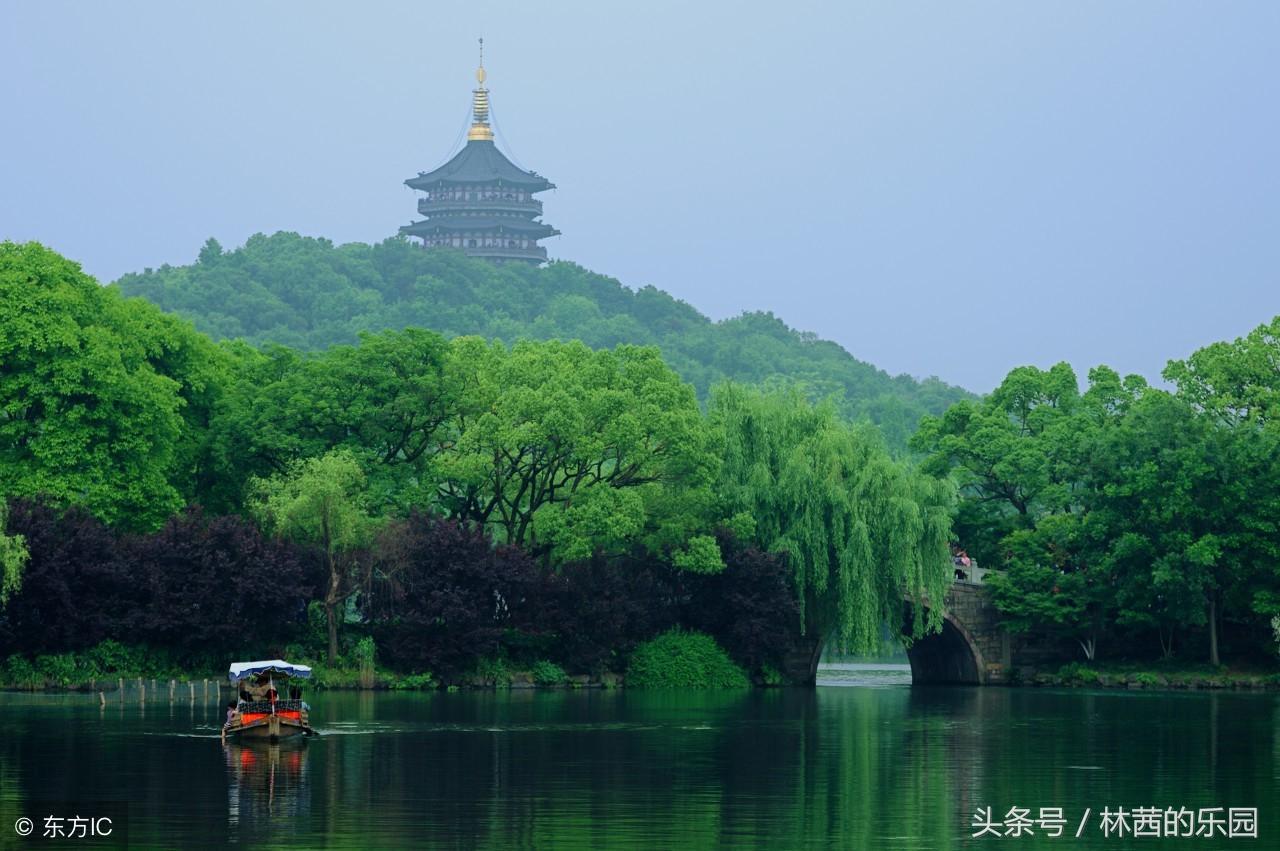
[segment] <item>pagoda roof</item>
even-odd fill
[[[524,218],[508,216],[451,215],[447,216],[437,216],[402,227],[401,232],[415,234],[428,233],[436,230],[449,231],[477,231],[502,229],[508,232],[532,235],[536,238],[556,235],[560,232],[550,225]]]
[[[554,184],[534,172],[522,170],[516,166],[500,151],[492,140],[476,140],[472,139],[445,164],[436,169],[405,181],[406,185],[416,189],[426,189],[438,182],[472,184],[495,183],[499,182],[526,187],[535,192],[554,188]]]

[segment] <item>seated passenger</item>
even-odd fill
[[[234,725],[238,711],[238,703],[234,700],[228,701],[226,717],[224,724],[221,730],[221,738],[225,741],[227,731]]]

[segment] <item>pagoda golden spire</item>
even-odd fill
[[[483,64],[483,37],[479,40],[480,48],[480,62],[476,72],[478,87],[473,90],[473,121],[467,136],[468,140],[493,141],[494,135],[489,123],[489,98],[488,91],[485,87],[486,74]]]

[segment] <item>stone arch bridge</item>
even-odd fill
[[[981,571],[972,571],[978,575],[971,579],[957,579],[949,587],[943,602],[944,609],[942,630],[917,641],[907,650],[914,684],[999,685],[1030,677],[1037,669],[1071,660],[1071,651],[1060,642],[1044,636],[1010,634],[1001,624],[989,591],[981,582]],[[794,657],[789,666],[793,681],[814,684],[823,646],[805,648],[806,658]],[[914,603],[904,603],[904,625]]]

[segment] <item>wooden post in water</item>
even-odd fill
[[[140,703],[145,703],[146,697],[146,688],[145,683],[142,683],[140,679]]]
[[[174,701],[175,696],[176,680],[171,679],[169,686],[169,699],[171,703]]]
[[[195,698],[194,682],[190,681],[189,680],[190,700],[194,704]]]
[[[105,707],[105,697],[104,693],[100,691],[99,693],[100,701],[100,706]]]
[[[124,693],[125,695],[123,680],[122,678],[118,678],[118,693],[119,699],[122,703],[124,700]]]

